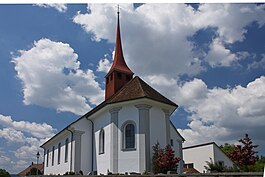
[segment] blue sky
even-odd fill
[[[258,4],[205,4],[201,5],[169,4],[147,4],[141,5],[121,4],[121,28],[123,47],[125,58],[131,70],[160,92],[180,106],[171,119],[186,140],[185,146],[213,141],[219,144],[227,143],[235,143],[247,132],[254,142],[260,145],[258,151],[264,155],[265,93],[265,6]],[[0,81],[1,85],[0,100],[0,167],[6,169],[12,173],[16,173],[29,165],[32,161],[36,162],[35,154],[41,150],[38,146],[77,118],[97,105],[104,99],[104,77],[112,62],[112,58],[115,45],[116,13],[116,4],[97,5],[89,4],[33,5],[2,5],[0,7],[0,19],[1,23],[0,34]]]

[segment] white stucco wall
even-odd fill
[[[228,167],[232,167],[233,165],[233,163],[214,143],[212,143],[210,144],[204,145],[202,146],[185,149],[183,151],[183,155],[185,163],[194,163],[194,168],[198,170],[200,172],[206,172],[204,166],[206,166],[206,161],[210,161],[210,157],[212,159],[214,163],[221,161],[225,163],[223,164]]]
[[[175,156],[180,158],[181,159],[178,165],[178,169],[177,170],[178,174],[181,174],[183,171],[183,160],[182,145],[182,139],[177,133],[174,127],[170,124],[170,134],[171,138],[173,141],[173,149],[175,152]]]
[[[156,106],[152,105],[152,107],[150,110],[150,143],[151,155],[152,153],[152,149],[153,145],[155,145],[158,141],[160,145],[162,149],[163,148],[167,145],[166,140],[166,125],[165,114],[162,109]]]
[[[220,161],[224,162],[224,166],[231,167],[233,167],[233,161],[227,157],[224,153],[225,152],[222,152],[219,148],[214,145],[213,148],[214,146],[214,161],[216,162]]]
[[[97,173],[100,174],[107,174],[107,170],[110,169],[110,133],[110,115],[109,111],[105,111],[98,115],[96,119],[93,119],[94,124],[95,138],[95,156],[94,161],[95,159],[95,165],[94,170],[97,170]],[[105,140],[104,145],[104,152],[103,154],[99,154],[99,134],[101,129],[104,129]]]
[[[211,143],[211,145],[195,147],[196,148],[183,149],[183,156],[184,162],[185,164],[189,163],[193,163],[195,169],[202,173],[206,171],[204,167],[206,165],[206,161],[210,161],[210,157],[211,158],[213,159],[214,155],[213,149],[213,145]]]
[[[83,133],[81,136],[81,170],[82,170],[84,175],[87,174],[92,171],[91,168],[91,162],[92,156],[91,158],[92,150],[92,142],[91,144],[92,138],[92,125],[85,117],[74,124],[71,126],[77,131],[82,131]],[[73,146],[73,168],[72,168],[74,171],[74,163],[75,165],[74,158],[75,157],[74,154],[75,151],[74,147],[76,146]]]
[[[135,106],[134,104],[123,104],[122,108],[119,112],[118,119],[118,128],[119,126],[118,135],[118,149],[118,170],[120,173],[131,172],[139,172],[139,146],[141,146],[139,143],[139,114],[138,110]],[[131,151],[125,151],[123,150],[122,139],[123,141],[122,135],[123,137],[122,131],[123,125],[128,121],[133,122],[135,125],[135,130],[136,134],[135,137],[136,149]]]
[[[149,111],[150,137],[150,150],[149,148],[150,157],[149,161],[151,164],[152,154],[152,146],[158,141],[163,149],[166,145],[166,124],[165,113],[161,107],[171,109],[173,108],[162,105],[146,99],[140,100],[124,102],[111,105],[105,107],[89,117],[94,123],[94,142],[92,143],[92,123],[84,117],[70,126],[72,130],[82,132],[81,139],[81,163],[80,168],[85,175],[92,171],[91,167],[92,165],[92,144],[94,145],[94,164],[93,162],[94,170],[99,174],[107,174],[107,171],[110,170],[113,160],[111,157],[111,130],[111,115],[110,110],[116,107],[121,107],[118,113],[118,120],[117,124],[118,130],[118,173],[133,172],[140,172],[140,151],[139,153],[140,146],[144,146],[144,144],[140,144],[139,137],[139,109],[134,105],[145,104],[152,106]],[[44,146],[45,149],[49,148],[50,152],[49,166],[46,168],[46,157],[45,160],[45,174],[64,174],[66,171],[75,170],[75,141],[73,141],[72,167],[70,169],[71,133],[66,130],[59,134]],[[123,126],[127,121],[132,121],[135,125],[135,133],[136,131],[135,140],[136,146],[135,150],[128,151],[124,151],[122,146],[123,140],[122,136],[123,136],[122,130]],[[170,133],[174,141],[174,148],[176,155],[181,157],[181,149],[182,143],[179,143],[180,138],[171,125],[170,126]],[[104,129],[105,139],[104,153],[99,155],[99,133],[101,129]],[[67,137],[69,138],[68,153],[68,162],[64,162],[64,156],[65,148],[64,144]],[[61,163],[57,164],[57,158],[58,156],[57,149],[59,141],[61,144]],[[52,147],[55,146],[55,159],[54,166],[51,166],[51,161]]]
[[[52,143],[47,147],[45,151],[44,162],[44,173],[45,175],[54,174],[64,174],[65,172],[70,170],[70,156],[71,142],[71,138],[70,134],[66,134],[65,136],[59,137],[61,138],[57,140]],[[68,145],[68,160],[69,161],[65,162],[65,141],[68,137],[69,142]],[[58,164],[58,144],[61,143],[61,149],[60,164]],[[54,156],[54,165],[52,165],[52,152],[53,146],[55,147]],[[49,162],[47,167],[47,151],[49,148],[49,156],[48,154]]]

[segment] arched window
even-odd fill
[[[104,129],[101,129],[99,135],[99,154],[103,154],[104,152],[104,145],[105,139],[104,141],[105,137]]]
[[[65,162],[68,162],[68,145],[69,141],[68,137],[65,141]]]
[[[59,143],[58,146],[58,157],[57,161],[58,159],[58,164],[60,164],[60,160],[61,152],[61,143]]]
[[[49,161],[49,149],[47,150],[46,159],[46,167],[48,167]]]
[[[135,149],[136,145],[135,147],[135,125],[134,123],[130,121],[130,122],[125,123],[123,127],[123,149],[127,150],[134,149]]]

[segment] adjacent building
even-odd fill
[[[117,173],[135,172],[140,173],[152,171],[151,163],[152,155],[152,146],[158,141],[163,148],[169,143],[175,151],[175,155],[182,159],[182,144],[184,140],[170,120],[170,116],[178,107],[175,103],[162,95],[146,83],[138,76],[133,77],[134,74],[127,65],[124,59],[123,55],[120,31],[119,18],[118,14],[116,44],[114,60],[112,66],[106,76],[105,101],[66,127],[60,132],[46,142],[41,146],[44,150],[44,174],[63,174],[68,171],[79,172],[80,170],[85,174],[107,174],[108,172]],[[181,161],[178,167],[178,173],[182,173],[183,161]]]
[[[214,163],[218,163],[221,165],[228,167],[233,167],[233,162],[220,148],[215,142],[211,142],[209,143],[201,144],[193,146],[183,148],[183,159],[185,164],[184,166],[186,169],[193,168],[195,169],[201,173],[203,173],[207,172],[204,166],[207,166],[206,161],[210,161],[211,158]]]

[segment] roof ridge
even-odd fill
[[[143,84],[144,84],[153,89],[153,91],[157,93],[162,97],[167,100],[173,103],[174,105],[175,103],[166,97],[162,94],[147,83],[144,81],[139,77],[139,78],[141,82],[140,81],[141,88],[145,94],[147,96],[145,97],[151,98],[147,92],[146,94],[146,92],[143,88]]]
[[[137,77],[140,82],[138,83],[140,83],[140,87],[144,94],[145,95],[147,96],[147,94],[145,90],[143,88],[142,82],[145,82],[138,76],[134,76]]]

